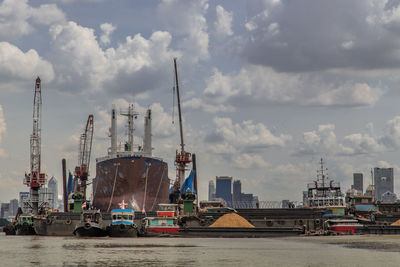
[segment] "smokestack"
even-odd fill
[[[111,155],[114,156],[117,154],[117,120],[115,107],[112,108],[111,117],[111,126],[110,130],[111,144]]]
[[[152,129],[151,120],[152,122],[151,115],[151,109],[148,109],[146,113],[145,119],[144,122],[144,138],[143,142],[144,142],[143,146],[143,150],[146,155],[148,156],[152,156]]]
[[[68,211],[67,208],[68,197],[67,192],[66,169],[66,160],[64,159],[62,159],[62,168],[63,186],[63,196],[64,212],[66,212]]]

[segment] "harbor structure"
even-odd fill
[[[211,180],[209,181],[208,196],[208,201],[213,201],[215,197],[215,184],[213,180]]]
[[[363,191],[363,174],[361,173],[353,173],[353,189],[357,190],[357,191],[361,192],[362,195]]]
[[[387,192],[394,194],[394,177],[393,168],[381,168],[375,167],[373,171],[374,189],[374,196],[376,201],[382,201],[383,194],[387,195],[388,196]]]
[[[232,207],[232,177],[226,176],[217,176],[216,179],[216,192],[215,194],[216,198],[221,198],[226,201],[228,207]]]

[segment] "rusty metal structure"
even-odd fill
[[[42,108],[41,85],[41,81],[40,76],[36,78],[34,91],[33,114],[33,130],[30,139],[30,173],[25,174],[24,182],[30,189],[30,200],[29,204],[33,214],[38,214],[39,210],[39,190],[46,182],[45,174],[41,172],[41,118]]]
[[[90,157],[91,153],[92,143],[94,128],[94,117],[91,113],[88,118],[84,132],[80,137],[79,152],[78,162],[78,166],[76,166],[74,175],[75,179],[76,185],[79,180],[79,188],[76,189],[83,194],[83,200],[86,201],[86,189],[89,172]]]

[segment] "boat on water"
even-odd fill
[[[159,204],[159,209],[156,217],[148,217],[144,218],[142,225],[145,236],[158,236],[164,234],[169,234],[178,233],[180,228],[178,224],[178,204]]]
[[[105,236],[107,235],[107,231],[103,227],[102,215],[101,214],[99,210],[83,210],[81,215],[81,219],[80,223],[75,226],[75,231],[74,229],[73,234],[79,237],[100,237]]]
[[[326,227],[328,230],[336,233],[347,234],[355,234],[358,230],[363,228],[364,226],[360,224],[358,220],[354,219],[330,219],[326,221],[325,220]]]
[[[134,120],[138,115],[131,104],[126,112],[121,112],[121,115],[128,117],[128,140],[123,147],[117,145],[117,114],[115,108],[112,109],[110,134],[111,142],[111,147],[108,152],[107,156],[96,159],[96,176],[93,181],[93,206],[104,211],[108,211],[118,208],[118,204],[125,200],[128,204],[128,208],[138,211],[150,211],[155,209],[158,203],[167,202],[169,197],[169,189],[170,181],[168,177],[168,164],[161,159],[152,156],[151,133],[151,109],[147,110],[144,122],[144,132],[143,145],[134,145]]]
[[[80,223],[81,219],[80,213],[72,212],[51,212],[44,216],[34,216],[34,229],[38,235],[49,236],[72,236],[75,229],[76,225]]]
[[[321,157],[320,164],[320,168],[317,172],[317,178],[314,182],[307,185],[307,189],[304,196],[303,207],[327,209],[327,213],[322,217],[344,216],[346,207],[345,204],[345,199],[344,195],[341,190],[340,183],[333,180],[330,180],[327,174],[327,169],[324,169],[323,163],[323,159]]]
[[[30,213],[23,213],[19,215],[15,224],[14,227],[16,235],[35,235],[36,233],[33,226],[33,219],[34,215]]]
[[[111,216],[112,220],[107,228],[108,234],[111,237],[137,237],[138,233],[138,228],[134,221],[134,210],[130,209],[126,209],[127,204],[123,201],[120,205],[120,209],[113,209],[111,212]]]

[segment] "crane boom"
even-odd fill
[[[40,77],[37,77],[35,83],[34,95],[33,112],[33,129],[32,133],[30,137],[30,162],[31,168],[29,174],[25,174],[24,184],[30,187],[31,191],[30,201],[32,206],[31,206],[33,214],[38,214],[39,192],[40,187],[45,184],[45,174],[40,172],[41,170],[41,112],[42,108],[41,85],[41,81]]]
[[[80,181],[80,186],[79,191],[83,193],[84,199],[86,199],[86,184],[88,177],[89,172],[90,158],[94,128],[94,115],[90,114],[87,121],[84,133],[81,135],[80,140],[79,150],[78,165],[75,169],[75,178]]]

